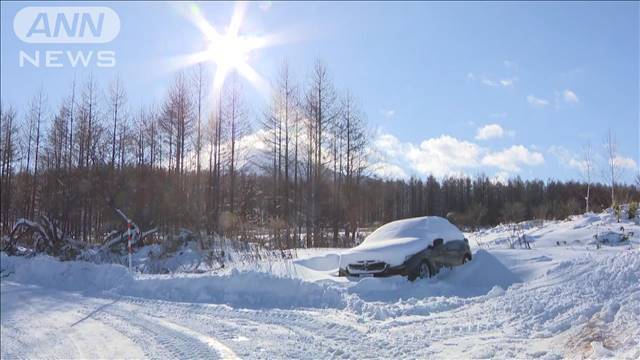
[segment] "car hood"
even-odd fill
[[[432,244],[432,239],[411,237],[397,238],[384,241],[380,241],[373,244],[362,244],[352,249],[343,252],[340,257],[340,268],[344,268],[349,264],[361,261],[372,260],[385,262],[391,266],[397,266],[403,264],[407,257],[415,254],[425,249]]]

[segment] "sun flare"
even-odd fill
[[[215,73],[213,81],[213,93],[214,101],[218,98],[227,76],[234,71],[247,80],[261,93],[266,96],[270,91],[270,87],[267,81],[250,65],[251,53],[258,49],[271,46],[282,41],[282,37],[272,34],[262,35],[240,34],[240,30],[247,7],[247,2],[236,2],[230,22],[224,33],[219,32],[211,23],[206,20],[198,4],[190,4],[187,18],[198,28],[205,38],[206,50],[188,55],[178,60],[178,67],[186,67],[201,63],[211,63],[215,65]]]

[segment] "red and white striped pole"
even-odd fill
[[[128,235],[128,263],[129,271],[131,271],[132,265],[132,246],[131,241],[132,237],[132,233],[131,229],[132,225],[130,220],[127,221]]]

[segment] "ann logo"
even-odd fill
[[[20,10],[14,18],[14,31],[17,37],[28,43],[106,43],[112,40],[118,35],[120,28],[120,20],[118,16],[112,9],[105,7],[27,7]]]
[[[70,22],[65,13],[57,13],[55,19],[53,29],[51,28],[49,18],[47,12],[39,12],[26,37],[31,38],[35,35],[37,36],[41,35],[49,38],[54,37],[58,38],[62,36],[72,37],[76,36],[81,38],[85,37],[86,30],[89,29],[94,37],[98,37],[102,32],[104,21],[104,13],[99,13],[97,21],[94,21],[90,13],[74,13]]]

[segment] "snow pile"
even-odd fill
[[[638,346],[640,317],[640,252],[624,250],[617,253],[594,257],[583,257],[561,262],[548,270],[546,275],[537,281],[526,283],[520,288],[510,288],[504,295],[486,304],[486,312],[504,312],[518,315],[517,320],[509,322],[510,331],[535,338],[554,336],[571,329],[575,329],[568,340],[570,347],[578,340],[583,341],[589,337],[584,335],[596,324],[601,328],[600,334],[611,346],[614,342],[617,347]]]
[[[427,308],[417,302],[414,310],[403,310],[403,300],[442,297],[466,298],[485,295],[497,287],[506,288],[520,280],[489,253],[481,250],[468,266],[449,271],[444,270],[434,278],[423,281],[409,282],[406,278],[398,276],[382,279],[364,279],[359,282],[349,282],[344,278],[307,276],[300,268],[296,277],[278,275],[274,273],[251,270],[240,271],[236,269],[219,274],[143,275],[133,277],[124,266],[102,264],[98,265],[85,262],[60,262],[48,256],[29,258],[1,256],[3,273],[10,274],[11,281],[97,295],[105,293],[159,300],[198,303],[223,304],[238,308],[322,308],[349,309],[358,314],[380,318],[380,308],[388,305],[365,304],[371,302],[400,303],[386,312],[388,316],[397,316],[408,311],[424,313],[424,309],[443,306],[430,304]],[[298,264],[308,264],[330,270],[336,262],[334,253],[317,257],[298,260]]]
[[[341,308],[345,306],[341,291],[325,284],[305,281],[287,277],[280,277],[263,272],[234,270],[222,275],[142,276],[135,278],[121,265],[95,264],[77,261],[61,262],[51,257],[43,256],[33,258],[11,257],[1,253],[1,270],[11,281],[68,291],[82,292],[91,295],[106,293],[160,300],[201,303],[224,304],[240,308],[292,308],[296,307]]]
[[[94,293],[117,288],[131,286],[133,279],[126,268],[119,265],[103,264],[97,265],[92,263],[79,261],[70,261],[62,262],[52,257],[44,255],[31,258],[10,256],[0,253],[0,261],[2,272],[13,281],[22,283],[54,288],[62,290]]]
[[[340,267],[344,268],[347,264],[362,260],[372,260],[383,261],[392,266],[400,265],[405,262],[406,257],[417,253],[432,245],[435,239],[441,238],[446,242],[452,240],[463,240],[465,235],[447,220],[440,217],[430,216],[398,220],[384,225],[373,232],[358,246],[341,254]]]
[[[308,257],[295,260],[294,259],[294,263],[304,267],[318,271],[327,271],[332,272],[337,271],[338,267],[339,267],[340,255],[333,253],[324,255]]]
[[[495,297],[499,295],[512,285],[521,281],[519,277],[506,268],[502,263],[487,251],[479,250],[474,256],[474,260],[466,265],[452,270],[444,269],[433,278],[412,282],[408,282],[404,277],[376,278],[365,278],[347,288],[348,293],[356,295],[348,300],[348,307],[356,313],[380,320],[392,317],[411,315],[426,315],[432,312],[438,312],[453,309],[468,303],[470,298],[481,296]]]
[[[616,217],[609,209],[598,214],[590,213],[571,216],[563,221],[526,221],[516,225],[522,230],[526,238],[534,247],[573,246],[620,245],[631,245],[640,243],[640,227],[635,220],[629,220],[625,214],[621,215],[619,223]],[[467,236],[472,239],[471,244],[482,247],[506,247],[513,238],[513,225],[500,225],[493,228],[481,230]]]
[[[510,270],[503,265],[495,256],[484,250],[478,250],[474,255],[473,261],[469,262],[468,265],[457,268],[453,271],[445,271],[437,278],[464,288],[491,288],[498,286],[505,289],[515,283],[523,281]]]
[[[198,303],[224,304],[237,308],[259,309],[268,308],[278,308],[282,309],[297,308],[340,308],[344,307],[342,294],[338,289],[321,283],[309,282],[298,279],[276,276],[262,272],[234,270],[227,274],[219,276],[203,276],[160,278],[150,278],[138,279],[131,287],[116,289],[118,294],[159,300]]]

